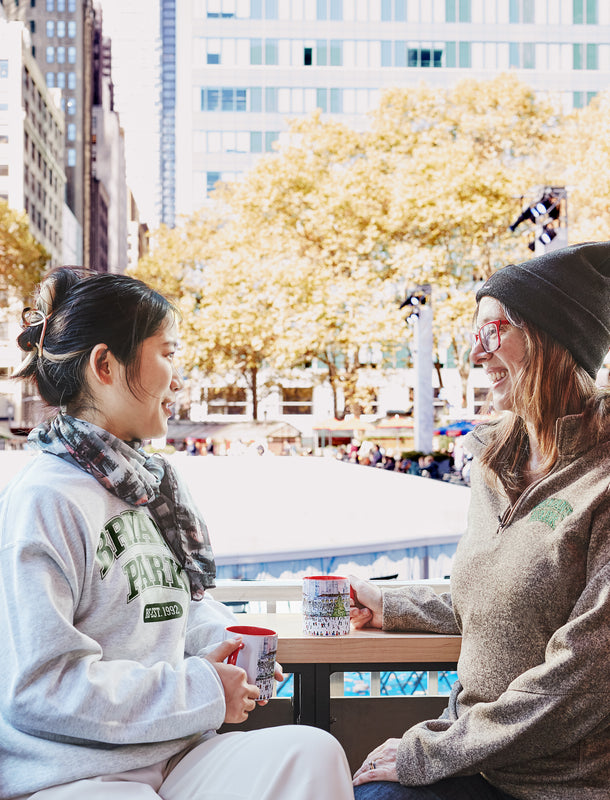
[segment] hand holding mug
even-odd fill
[[[224,641],[205,657],[215,668],[223,686],[226,707],[224,723],[239,723],[245,721],[250,713],[255,707],[260,691],[257,686],[248,682],[245,670],[239,667],[229,664],[225,661],[235,651],[240,649],[242,645],[241,638],[232,638]]]
[[[335,575],[315,575],[303,577],[303,632],[308,635],[323,636],[335,636],[349,634],[350,626],[349,612],[350,606],[350,586],[349,581],[346,577]]]
[[[241,645],[230,653],[228,662],[243,668],[246,672],[249,682],[257,686],[260,692],[259,703],[269,700],[273,695],[277,671],[275,658],[277,650],[277,633],[271,629],[245,625],[233,625],[226,628],[226,636],[231,637],[240,637]]]
[[[382,592],[379,586],[351,575],[349,575],[351,592],[350,620],[355,629],[366,627],[382,628],[383,607]]]

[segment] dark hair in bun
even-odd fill
[[[14,377],[34,382],[43,400],[52,407],[78,402],[87,391],[85,373],[91,350],[102,342],[124,366],[130,390],[137,376],[141,343],[160,329],[169,316],[177,316],[177,311],[168,300],[139,280],[121,274],[105,273],[92,273],[72,267],[59,267],[48,274],[40,285],[35,309],[25,309],[24,314],[24,329],[17,339],[18,347],[30,354]]]

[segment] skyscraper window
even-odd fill
[[[265,65],[278,65],[278,43],[277,39],[265,39]]]
[[[250,39],[250,63],[253,65],[262,65],[262,39],[258,38]]]
[[[573,0],[573,20],[574,24],[587,24],[594,25],[598,24],[598,5],[597,0]]]

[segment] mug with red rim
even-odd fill
[[[274,676],[278,636],[274,630],[268,628],[246,625],[233,625],[226,628],[227,639],[239,636],[242,640],[242,644],[228,657],[227,662],[239,666],[246,671],[248,682],[256,685],[260,691],[259,700],[269,700],[273,695],[275,684]]]

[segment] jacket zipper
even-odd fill
[[[553,473],[557,467],[557,461],[550,472],[543,476],[533,483],[528,486],[511,507],[510,504],[498,518],[499,524],[495,535],[501,534],[509,525],[515,513],[518,508],[535,488]]]

